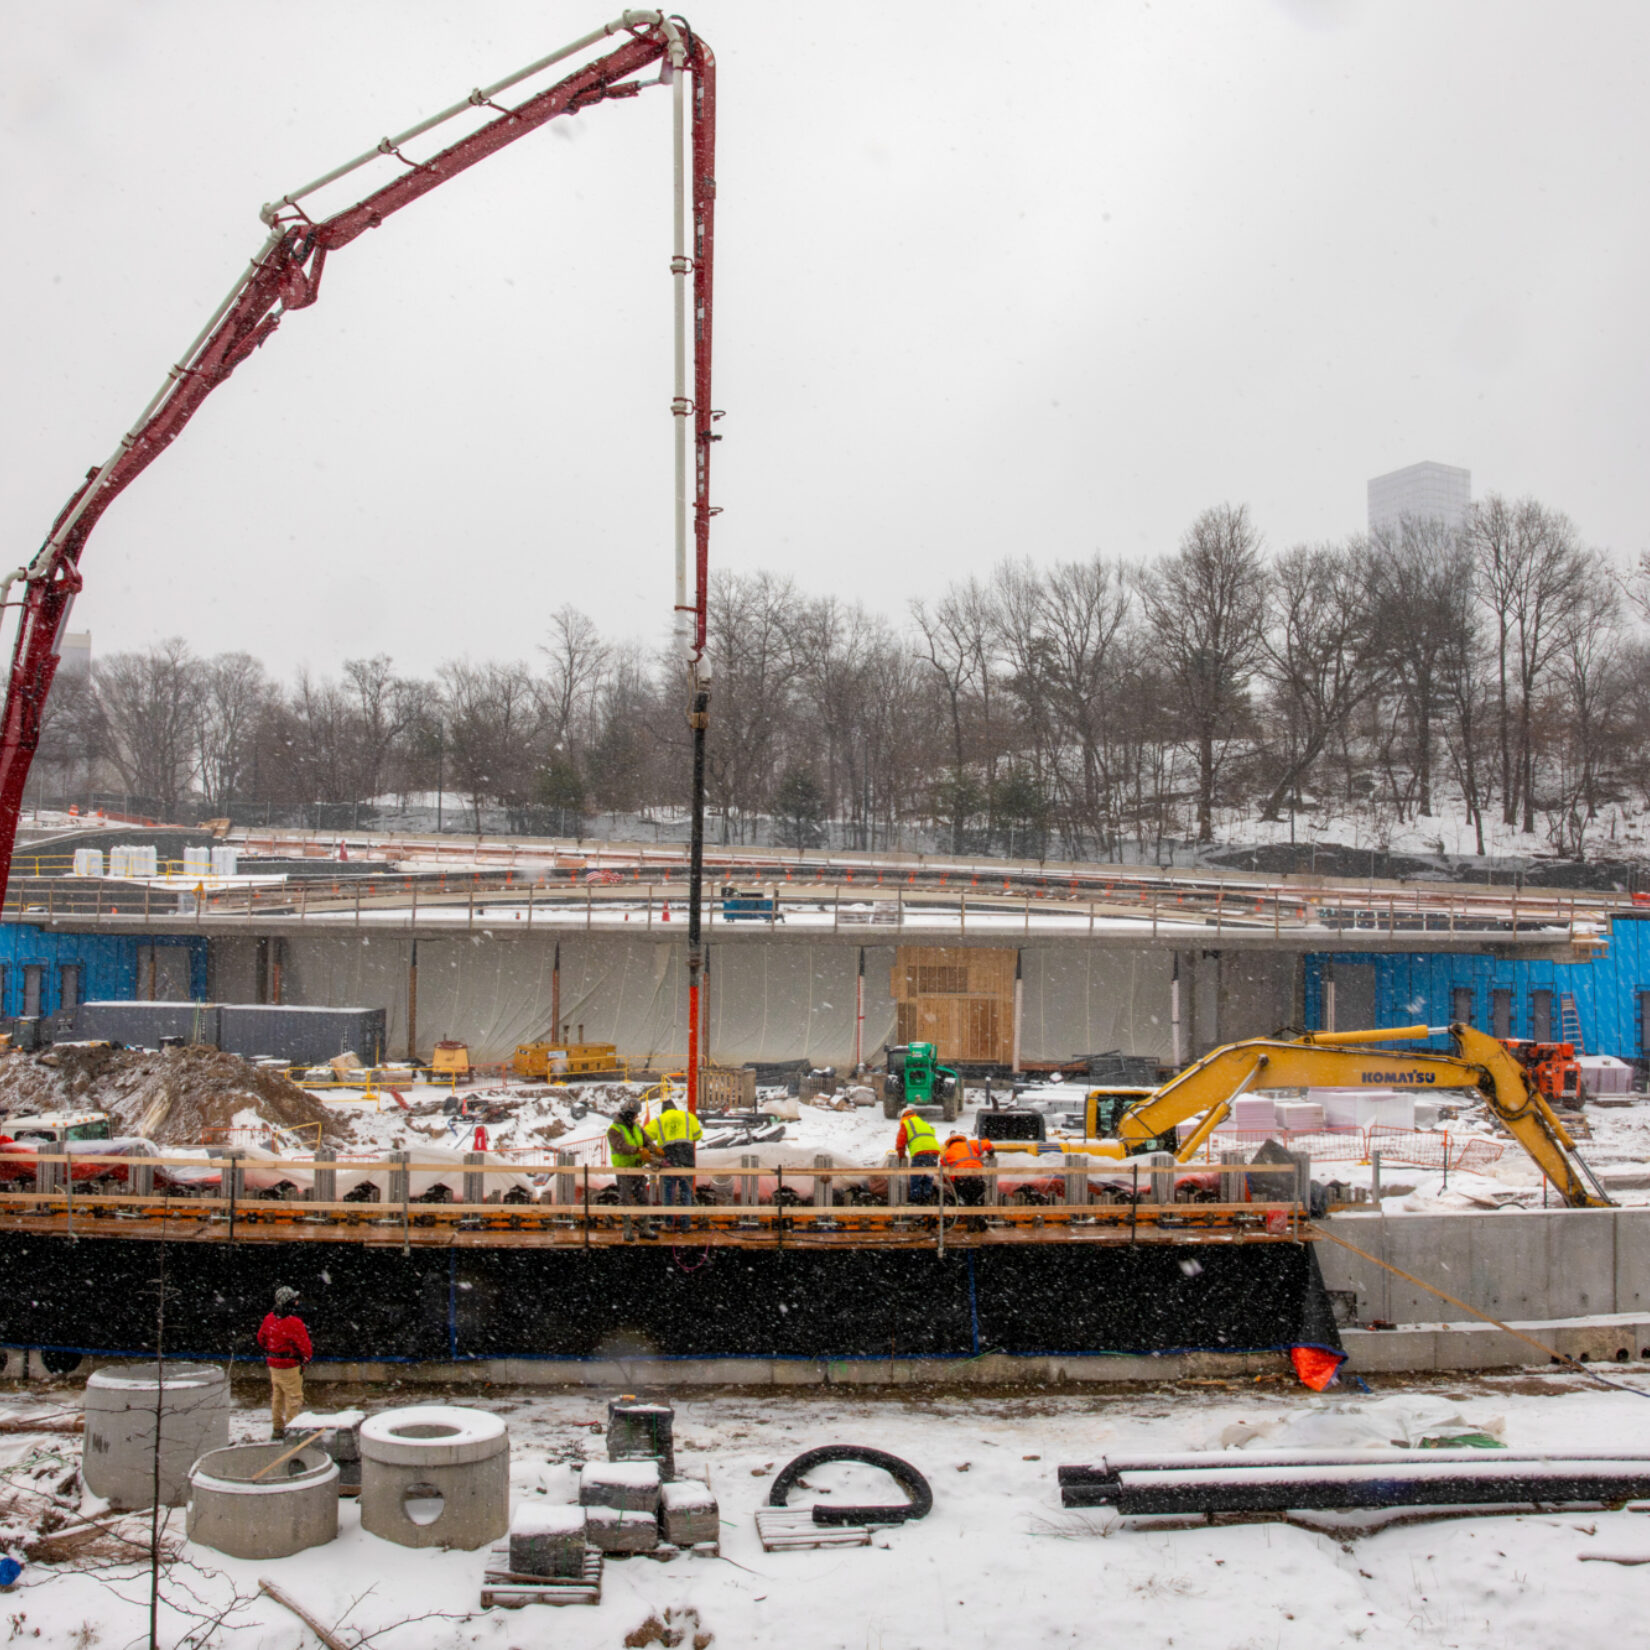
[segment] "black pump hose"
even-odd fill
[[[932,1510],[933,1498],[930,1484],[918,1470],[897,1456],[873,1448],[851,1445],[831,1445],[808,1450],[789,1463],[776,1477],[769,1494],[769,1506],[785,1507],[791,1489],[811,1468],[836,1461],[853,1461],[879,1468],[893,1477],[909,1498],[904,1504],[886,1506],[814,1506],[813,1521],[821,1525],[855,1525],[905,1522],[923,1518]]]

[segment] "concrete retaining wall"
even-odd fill
[[[1483,1212],[1416,1215],[1342,1214],[1322,1222],[1327,1231],[1461,1299],[1471,1307],[1506,1321],[1549,1321],[1622,1313],[1650,1313],[1650,1209]],[[1464,1317],[1439,1298],[1330,1242],[1321,1242],[1317,1252],[1327,1288],[1356,1292],[1353,1322],[1432,1323]]]

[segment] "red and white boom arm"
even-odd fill
[[[21,607],[0,731],[0,900],[9,877],[24,792],[72,603],[81,586],[80,558],[90,532],[115,498],[177,438],[208,394],[274,333],[284,314],[315,302],[326,256],[458,174],[556,118],[660,84],[670,84],[675,101],[675,247],[671,266],[676,295],[676,378],[672,408],[677,430],[676,602],[689,658],[696,661],[704,647],[710,504],[711,385],[715,106],[715,63],[711,51],[682,20],[653,11],[628,11],[620,18],[397,135],[261,210],[270,234],[256,256],[109,459],[92,471],[67,503],[33,562],[0,580],[0,604]],[[313,217],[300,204],[319,190],[387,156],[406,169],[389,183],[331,216]],[[496,101],[513,87],[616,36],[624,42],[511,108]],[[495,110],[495,116],[432,157],[414,160],[402,146],[460,116]],[[694,574],[691,597],[687,577],[687,502],[692,471]],[[687,333],[692,324],[692,386],[687,385]],[[657,81],[635,78],[657,63]],[[20,604],[8,600],[19,582],[25,590]],[[687,458],[691,422],[693,460]]]

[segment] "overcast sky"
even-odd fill
[[[1470,467],[1476,492],[1530,493],[1571,513],[1585,538],[1628,558],[1650,543],[1643,475],[1650,101],[1641,94],[1650,15],[1643,6],[1498,0],[1084,0],[1065,5],[697,0],[688,13],[720,64],[716,335],[715,566],[774,571],[898,616],[911,598],[1008,557],[1157,556],[1206,505],[1245,500],[1271,547],[1360,530],[1368,477],[1425,458]],[[449,657],[530,657],[549,611],[570,600],[611,630],[662,638],[672,602],[668,94],[661,91],[558,122],[416,204],[330,260],[320,296],[208,401],[184,437],[113,506],[90,541],[75,621],[101,654],[180,633],[203,652],[249,649],[280,672],[381,652],[413,672]],[[260,243],[259,205],[608,18],[602,0],[280,0],[0,0],[0,189],[8,224],[0,281],[4,563],[28,559],[84,470],[105,456]]]

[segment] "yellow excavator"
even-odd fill
[[[1297,1039],[1252,1039],[1218,1047],[1117,1117],[1114,1138],[1088,1141],[1085,1149],[1094,1155],[1119,1157],[1155,1149],[1185,1121],[1202,1113],[1202,1122],[1178,1147],[1177,1160],[1188,1162],[1229,1115],[1236,1099],[1250,1088],[1381,1087],[1477,1091],[1494,1117],[1510,1132],[1570,1207],[1607,1207],[1612,1202],[1579,1155],[1572,1138],[1516,1053],[1494,1037],[1458,1022],[1442,1029],[1423,1026],[1307,1034]],[[1448,1032],[1455,1053],[1399,1052],[1368,1045],[1424,1040]],[[1102,1133],[1098,1095],[1089,1096],[1088,1134]]]

